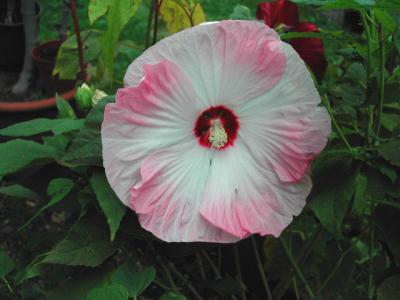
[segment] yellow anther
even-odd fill
[[[212,146],[218,149],[222,148],[228,141],[228,136],[220,120],[218,119],[219,120],[214,120],[211,126],[210,131],[209,140]]]

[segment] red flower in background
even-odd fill
[[[265,24],[272,28],[276,28],[283,26],[290,32],[319,32],[318,28],[315,24],[308,22],[300,22],[299,19],[298,6],[290,1],[286,0],[277,0],[279,1],[262,3],[258,5],[257,14],[257,18],[264,20]],[[322,77],[327,67],[327,62],[325,58],[325,51],[322,39],[318,38],[294,38],[289,42],[311,69],[318,78]]]

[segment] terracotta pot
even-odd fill
[[[35,63],[38,73],[37,83],[40,89],[44,92],[48,94],[61,93],[71,90],[75,86],[76,80],[62,80],[57,76],[53,76],[52,74],[55,64],[57,53],[63,41],[59,40],[52,40],[41,44],[35,47],[32,52],[32,57]]]
[[[49,98],[33,100],[29,101],[17,102],[0,102],[0,112],[14,113],[23,112],[37,111],[46,109],[51,108],[56,106],[56,97],[49,97]],[[76,90],[75,88],[71,89],[71,90],[61,94],[60,95],[62,98],[68,101],[72,101],[74,98]]]
[[[1,23],[2,20],[0,20],[0,68],[6,70],[14,70],[16,71],[21,69],[24,61],[25,45],[24,29],[23,24],[21,20],[10,24]],[[42,12],[42,8],[37,0],[36,2],[36,18],[38,23]],[[0,15],[5,15],[7,1],[3,0],[0,0]],[[17,9],[20,9],[20,6],[17,6]],[[20,19],[23,17],[20,15]]]

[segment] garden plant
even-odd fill
[[[0,299],[99,300],[158,299],[162,300],[255,299],[400,300],[400,0],[278,0],[267,2],[252,0],[122,0],[42,1],[43,15],[39,30],[40,39],[51,39],[51,7],[70,14],[70,31],[58,51],[53,73],[61,79],[78,81],[74,103],[56,95],[57,116],[53,118],[38,117],[0,129]]]

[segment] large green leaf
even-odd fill
[[[114,61],[117,53],[117,48],[114,46],[117,44],[120,34],[125,26],[133,16],[134,16],[142,1],[143,0],[116,0],[112,1],[108,1],[109,5],[107,17],[107,29],[102,38],[102,59],[106,70],[106,75],[109,79],[113,78]]]
[[[27,199],[32,200],[37,200],[35,201],[41,200],[41,196],[27,188],[23,186],[18,184],[8,186],[0,187],[0,194],[10,197],[17,198]]]
[[[110,285],[96,288],[92,290],[88,293],[87,300],[128,300],[129,297],[128,292],[125,287],[117,284],[112,284],[114,285]]]
[[[136,271],[132,265],[128,264],[124,264],[124,265],[118,268],[113,274],[111,278],[113,283],[122,285],[128,290],[129,296],[135,298],[141,294],[154,280],[156,276],[156,270],[152,267],[146,267],[139,271]]]
[[[114,240],[116,234],[120,225],[121,221],[124,216],[126,212],[126,207],[123,205],[109,185],[104,173],[94,173],[90,180],[93,189],[96,195],[99,204],[107,219],[110,229],[111,236],[111,240]]]
[[[81,266],[94,267],[99,265],[106,259],[116,251],[116,245],[110,242],[108,234],[100,218],[89,218],[87,219],[82,219],[73,226],[65,238],[53,248],[50,252],[46,253],[42,263],[48,263],[61,264],[73,266]]]
[[[62,160],[63,161],[73,166],[88,166],[93,165],[102,166],[102,149],[100,128],[103,120],[105,107],[107,104],[115,101],[115,96],[109,96],[104,98],[91,110],[87,116],[85,126],[75,137]]]
[[[65,198],[72,190],[74,188],[75,184],[71,179],[62,178],[58,178],[51,181],[48,187],[47,193],[51,198],[49,202],[38,210],[31,219],[26,222],[20,229],[21,230],[25,228],[35,219],[40,215],[47,209],[55,205]]]
[[[336,178],[328,183],[312,198],[311,207],[313,211],[323,226],[331,233],[338,237],[340,236],[342,224],[355,190],[355,182],[358,172],[350,172],[338,174]]]
[[[0,144],[0,176],[6,175],[18,171],[23,168],[27,166],[31,163],[41,159],[52,159],[56,157],[57,151],[53,148],[49,146],[40,144],[32,141],[23,140],[19,139],[16,139]]]
[[[89,20],[92,25],[97,19],[104,15],[105,15],[108,10],[109,5],[112,4],[112,0],[90,0],[88,11]]]
[[[55,134],[60,134],[62,133],[81,129],[84,125],[85,119],[76,120],[67,118],[68,119],[51,119],[39,118],[15,124],[12,125],[0,130],[0,135],[15,137],[22,136],[30,136],[49,131],[51,131]]]
[[[0,278],[5,276],[13,270],[15,265],[14,262],[7,254],[0,250]]]

